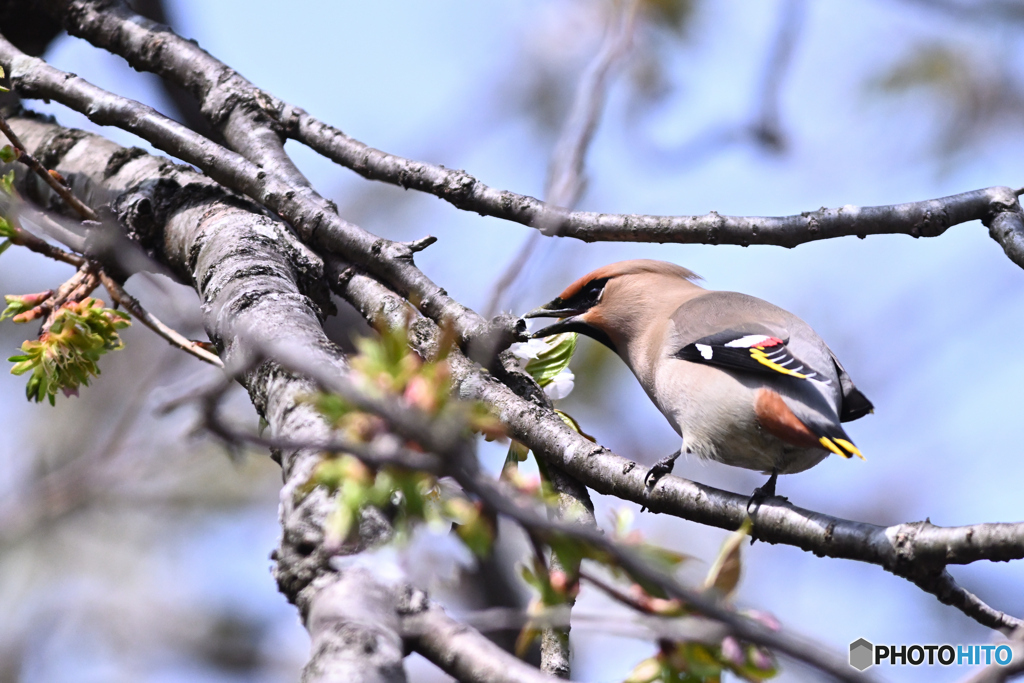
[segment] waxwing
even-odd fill
[[[652,487],[682,453],[771,474],[769,482],[754,493],[758,497],[773,496],[777,474],[797,473],[812,467],[832,453],[844,458],[863,457],[841,425],[872,412],[872,404],[855,386],[827,344],[801,318],[762,300],[741,293],[703,289],[694,282],[701,278],[683,267],[655,260],[630,260],[604,266],[574,281],[553,301],[524,315],[528,318],[557,317],[561,320],[532,334],[536,338],[572,331],[592,337],[617,353],[633,372],[653,402],[682,437],[682,449],[656,464],[647,475],[647,487]]]

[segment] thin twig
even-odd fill
[[[108,291],[113,299],[132,315],[172,345],[216,367],[224,369],[224,365],[219,356],[207,350],[198,342],[190,340],[162,322],[142,306],[140,302],[131,295],[118,283],[105,272],[101,270],[99,276],[104,286]]]
[[[97,267],[91,261],[87,261],[76,270],[75,274],[59,287],[52,297],[38,307],[44,314],[49,313],[42,326],[40,334],[46,333],[54,323],[58,312],[68,302],[78,302],[90,295],[100,284]]]
[[[785,146],[785,139],[780,120],[779,101],[783,83],[792,63],[796,45],[800,36],[806,12],[806,0],[786,0],[781,9],[777,31],[769,54],[761,84],[758,112],[750,128],[759,142],[773,149],[780,150]]]
[[[37,160],[27,152],[26,148],[8,124],[5,118],[0,114],[0,129],[18,152],[18,159],[32,170],[48,184],[71,207],[85,220],[97,221],[98,217],[94,211],[75,196],[68,187],[59,180]]]
[[[59,248],[37,237],[23,228],[12,224],[16,231],[14,235],[8,238],[12,244],[24,247],[32,251],[57,261],[80,267],[88,262],[86,258]],[[11,221],[9,215],[6,220]]]

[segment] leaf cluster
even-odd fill
[[[89,297],[77,302],[69,302],[55,311],[50,328],[37,339],[25,341],[20,348],[22,353],[7,359],[15,364],[11,369],[12,374],[21,375],[31,372],[26,388],[27,399],[39,402],[46,398],[53,406],[58,390],[68,395],[76,394],[79,386],[89,384],[90,378],[100,374],[97,362],[103,354],[124,347],[118,331],[131,325],[126,313],[104,307],[104,301]],[[7,317],[29,305],[24,297],[6,297],[9,306],[2,315]]]
[[[455,532],[470,550],[479,555],[488,554],[494,539],[495,525],[479,504],[441,484],[434,475],[393,466],[373,470],[355,457],[342,453],[327,453],[301,491],[304,496],[320,485],[336,496],[336,507],[327,524],[330,541],[335,545],[356,540],[359,518],[366,507],[374,507],[388,512],[398,537],[406,537],[415,525],[423,523],[433,526],[452,524]],[[504,435],[500,422],[481,404],[452,400],[449,365],[444,358],[427,362],[410,350],[405,329],[383,331],[379,338],[367,338],[357,342],[358,353],[351,362],[353,380],[364,390],[374,395],[393,398],[436,419],[463,425],[492,439]],[[369,443],[388,432],[387,424],[380,417],[357,409],[342,397],[335,394],[321,393],[311,397],[311,402],[341,436],[356,443]],[[407,448],[420,449],[417,443],[407,443]]]

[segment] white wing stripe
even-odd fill
[[[748,348],[753,347],[770,339],[770,337],[765,335],[748,335],[726,343],[725,347],[742,348]]]

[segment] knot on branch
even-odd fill
[[[451,203],[455,206],[460,208],[472,194],[477,182],[476,179],[463,170],[453,170],[448,172],[441,189],[442,197]]]
[[[406,585],[398,597],[397,611],[399,615],[408,616],[419,614],[426,611],[430,606],[430,600],[425,592],[410,585]]]
[[[1006,212],[1016,213],[1020,214],[1022,211],[1016,192],[1008,187],[996,187],[989,189],[988,193],[990,198],[988,214],[982,219],[983,224],[989,227],[994,219],[999,215]]]
[[[940,557],[936,557],[922,548],[919,539],[921,534],[937,527],[926,518],[926,520],[898,525],[886,531],[893,549],[893,564],[889,569],[895,574],[906,577],[931,576],[944,568],[946,562]]]
[[[911,228],[911,235],[914,237],[935,237],[940,235],[948,228],[950,223],[948,214],[944,205],[940,205],[934,213],[932,209],[925,210],[920,220]]]

